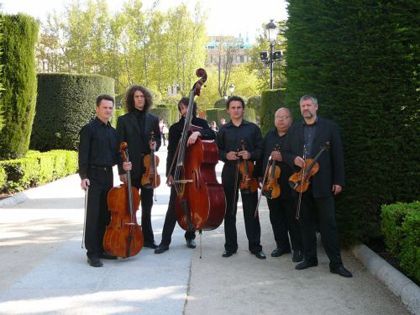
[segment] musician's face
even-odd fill
[[[275,114],[275,125],[278,131],[283,132],[287,132],[287,131],[290,126],[292,122],[292,119],[289,112],[285,109],[281,108],[282,109],[278,109]]]
[[[139,90],[136,90],[134,94],[134,104],[135,108],[141,111],[143,110],[145,103],[145,97],[143,93]]]
[[[315,105],[310,98],[306,100],[303,100],[300,104],[300,110],[303,117],[307,119],[311,119],[315,117],[318,109],[318,105]]]
[[[100,104],[96,108],[96,115],[100,120],[104,122],[108,122],[112,116],[114,105],[112,101],[103,99],[105,100],[101,100]]]
[[[181,103],[179,106],[179,110],[181,114],[181,116],[185,117],[188,110],[188,106],[185,106],[187,105]]]
[[[228,114],[229,114],[231,119],[238,119],[242,118],[244,113],[244,109],[241,102],[236,100],[234,100],[229,103]]]

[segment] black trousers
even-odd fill
[[[300,217],[300,223],[302,231],[304,250],[304,254],[305,260],[312,262],[317,260],[316,227],[318,220],[322,242],[326,253],[330,261],[330,266],[335,267],[342,264],[338,239],[338,234],[335,216],[335,205],[333,196],[322,198],[314,198],[310,190],[303,194],[302,199],[302,203]]]
[[[106,227],[109,223],[110,219],[110,213],[107,206],[107,195],[109,191],[113,186],[113,175],[111,167],[107,170],[101,169],[88,169],[88,177],[90,184],[88,195],[86,217],[85,244],[87,251],[87,257],[98,257],[103,251],[103,238],[105,233]]]
[[[172,187],[171,189],[170,198],[167,211],[166,213],[165,220],[162,233],[162,239],[160,244],[165,246],[169,246],[171,242],[171,237],[173,233],[177,221],[175,209],[176,192],[174,188]],[[190,240],[195,239],[195,231],[186,231],[185,234],[185,238],[186,240]]]
[[[234,164],[228,164],[226,163],[223,168],[222,175],[222,183],[226,198],[226,211],[224,219],[225,241],[225,250],[227,251],[236,252],[238,248],[237,237],[236,220],[239,180],[235,184],[235,178],[236,168]],[[261,228],[258,215],[254,216],[255,211],[258,200],[258,192],[250,193],[245,193],[241,192],[246,233],[248,240],[248,245],[249,249],[253,254],[262,250],[260,243]]]
[[[294,251],[299,250],[303,250],[302,239],[299,224],[295,217],[296,211],[295,204],[293,199],[283,199],[279,198],[271,199],[266,198],[270,212],[269,216],[272,227],[275,240],[278,248],[283,251],[290,251],[291,247]],[[290,243],[289,240],[289,235],[290,237]]]
[[[141,222],[142,230],[144,238],[144,244],[154,244],[154,235],[151,222],[151,212],[153,204],[153,189],[144,187],[140,184],[141,182],[141,177],[135,178],[135,176],[132,180],[132,185],[138,189],[141,197]]]

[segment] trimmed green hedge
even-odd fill
[[[387,248],[394,256],[398,258],[401,268],[410,276],[417,280],[415,281],[420,281],[420,202],[417,201],[412,203],[399,203],[382,206],[381,210],[382,222],[381,226]]]
[[[13,193],[41,184],[46,183],[65,176],[76,173],[78,167],[77,162],[77,152],[73,151],[57,150],[52,150],[52,151],[41,153],[37,151],[29,151],[25,157],[18,159],[0,161],[0,192]]]
[[[227,122],[228,121],[230,120],[228,113],[227,115],[226,107],[222,108],[218,108],[208,109],[206,111],[206,120],[207,120],[209,124],[213,121],[216,121],[217,124],[220,128],[220,119],[223,118],[225,118]]]
[[[100,94],[107,94],[114,95],[114,79],[98,75],[85,75],[54,73],[38,74],[38,95],[36,109],[37,112],[35,117],[32,134],[30,147],[35,150],[46,151],[53,149],[61,149],[74,150],[78,148],[79,133],[81,129],[95,114],[95,106],[96,97]]]
[[[2,16],[2,22],[0,31],[3,35],[0,44],[2,51],[0,58],[0,64],[3,64],[1,80],[4,90],[0,99],[1,123],[2,127],[0,131],[0,158],[14,158],[23,156],[28,150],[35,110],[37,82],[36,75],[35,52],[35,47],[38,37],[38,24],[35,19],[29,16],[18,14],[20,15]]]
[[[267,90],[262,92],[261,102],[260,119],[260,125],[263,136],[270,130],[274,127],[274,115],[277,109],[284,106],[284,101],[285,89],[281,89]]]
[[[176,121],[176,118],[174,118],[174,110],[171,108],[166,107],[168,106],[163,105],[159,105],[156,107],[151,109],[150,112],[159,117],[159,119],[163,119],[164,120],[166,124],[170,126],[172,124]]]

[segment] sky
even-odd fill
[[[249,0],[165,0],[159,0],[159,4],[158,8],[165,10],[169,8],[180,4],[185,3],[192,13],[197,2],[201,2],[202,11],[206,12],[207,16],[207,29],[208,35],[229,35],[246,38],[253,42],[255,37],[262,33],[262,25],[268,23],[271,19],[278,20],[283,20],[287,18],[286,4],[284,0],[261,0],[257,1]],[[46,19],[48,13],[64,11],[65,5],[73,2],[69,0],[0,0],[1,8],[3,12],[12,14],[20,12],[25,13],[41,20],[42,21]],[[107,0],[110,12],[119,11],[127,0]],[[145,6],[149,8],[154,0],[142,0]]]

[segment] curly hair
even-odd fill
[[[148,89],[142,86],[138,85],[133,85],[127,90],[126,97],[125,99],[127,112],[131,112],[135,110],[134,95],[136,91],[140,91],[144,94],[145,100],[144,111],[146,112],[152,107],[153,103],[152,95]]]

